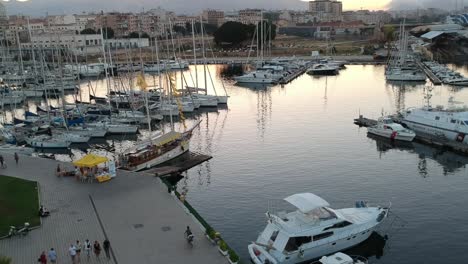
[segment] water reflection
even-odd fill
[[[374,257],[378,259],[380,259],[384,254],[384,249],[386,245],[387,241],[386,237],[374,231],[368,239],[360,244],[356,246],[345,251],[344,252],[349,255],[355,255],[362,256],[369,259],[369,258]]]
[[[443,168],[443,175],[448,176],[446,175],[454,174],[462,169],[465,169],[468,162],[468,157],[457,154],[451,151],[432,147],[427,145],[415,142],[408,142],[392,141],[388,139],[368,134],[368,137],[376,142],[376,147],[380,158],[382,158],[384,153],[388,152],[389,150],[396,149],[401,151],[405,151],[409,153],[413,153],[418,155],[417,169],[421,177],[425,178],[429,176],[429,171],[427,159],[435,161]]]

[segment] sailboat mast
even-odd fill
[[[104,65],[105,78],[106,82],[107,90],[107,94],[109,98],[108,102],[109,104],[110,109],[112,109],[110,99],[110,85],[108,73],[107,63],[106,54],[105,43],[104,39],[103,30],[101,26],[101,42],[103,51]],[[108,116],[111,120],[112,117],[112,114]]]
[[[205,45],[204,36],[204,32],[202,16],[200,16],[201,37],[202,39],[202,53],[203,59],[204,77],[204,81],[205,87],[204,85],[205,90],[205,94],[207,94],[207,88],[208,84],[207,81],[206,62]]]
[[[148,129],[151,134],[152,129],[151,126],[151,118],[149,110],[148,96],[148,92],[146,91],[147,87],[145,87],[143,93],[144,91],[144,96],[146,112],[147,115]],[[146,84],[145,77],[144,69],[144,65],[142,55],[142,49],[140,44],[139,47],[139,52],[141,71],[141,78],[142,78],[144,83]],[[139,32],[138,37],[140,43],[141,41],[141,36],[142,32],[141,27],[141,21],[139,21]]]
[[[195,71],[195,87],[198,88],[198,79],[197,64],[196,47],[195,35],[195,31],[194,20],[192,20],[191,23],[192,30],[193,48],[194,63]]]

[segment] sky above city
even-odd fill
[[[206,8],[213,8],[227,11],[236,9],[247,8],[280,9],[284,9],[307,10],[307,2],[296,0],[238,0],[234,1],[230,0],[29,0],[29,2],[16,2],[13,0],[4,4],[7,9],[8,14],[14,14],[21,13],[27,15],[44,16],[47,12],[50,14],[67,14],[92,11],[97,12],[102,10],[107,11],[137,11],[146,10],[159,7],[179,13],[195,14]],[[399,8],[450,7],[452,10],[455,6],[457,1],[459,6],[468,5],[468,0],[363,0],[342,0],[344,9],[347,10],[368,9],[375,10],[380,9]]]

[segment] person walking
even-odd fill
[[[90,241],[88,240],[90,239],[86,239],[84,243],[84,249],[86,253],[87,257],[88,262],[90,258],[91,246],[92,246]]]
[[[68,250],[72,261],[72,264],[75,264],[76,255],[77,253],[76,254],[76,249],[74,245],[72,243]]]
[[[0,164],[3,169],[4,167],[4,160],[3,155],[0,155]]]
[[[18,165],[19,159],[19,157],[17,153],[15,151],[14,156],[14,157],[16,164],[17,165]]]
[[[106,238],[103,243],[103,247],[106,255],[106,257],[109,261],[111,259],[110,254],[110,241]]]
[[[43,251],[39,258],[38,262],[40,262],[42,264],[47,264],[47,258],[45,252],[46,251]]]
[[[95,241],[93,246],[94,250],[94,254],[95,254],[97,259],[100,261],[101,246],[100,245],[98,241]]]
[[[81,263],[81,254],[82,246],[79,240],[77,240],[76,243],[75,247],[76,249],[76,263]]]
[[[48,257],[51,263],[56,263],[57,259],[57,254],[54,249],[55,248],[51,248],[49,252],[48,253]]]

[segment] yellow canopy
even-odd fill
[[[103,157],[92,154],[89,154],[77,161],[73,162],[74,165],[80,167],[93,167],[98,165],[99,164],[107,162],[109,160],[105,157]]]

